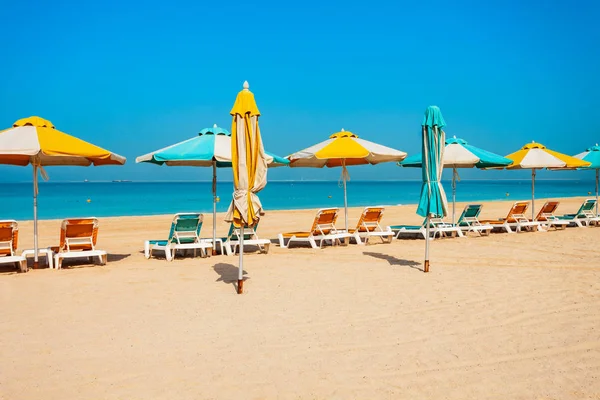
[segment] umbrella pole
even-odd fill
[[[453,167],[452,186],[453,195],[452,193],[453,198],[452,217],[452,223],[454,226],[455,222],[455,214],[456,194],[456,167]]]
[[[600,169],[596,168],[596,215],[598,215],[598,176],[600,173]]]
[[[243,291],[243,263],[244,241],[244,223],[243,220],[240,228],[239,247],[239,261],[238,282],[237,293],[242,295]]]
[[[348,214],[347,193],[347,185],[346,181],[347,171],[345,163],[345,158],[344,160],[343,158],[342,163],[343,173],[342,171],[343,177],[344,198],[345,216],[345,231],[348,232]]]
[[[531,218],[532,222],[535,218],[535,205],[534,200],[535,182],[535,178],[536,174],[535,169],[532,169],[532,220]]]
[[[37,209],[37,205],[38,183],[38,167],[34,163],[33,168],[33,205],[34,227],[34,262],[33,269],[39,269],[38,248],[38,232]]]
[[[429,251],[430,223],[430,214],[428,213],[426,221],[426,237],[425,239],[426,243],[425,252],[424,271],[425,273],[429,272]]]
[[[216,256],[216,220],[217,194],[216,190],[217,180],[216,165],[216,161],[213,160],[212,166],[213,168],[213,179],[212,183],[213,199],[213,221],[212,254]]]

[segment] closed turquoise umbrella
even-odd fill
[[[452,223],[455,224],[456,183],[458,177],[457,168],[483,168],[504,167],[512,163],[511,160],[493,153],[468,144],[465,140],[454,137],[445,140],[445,146],[443,158],[443,165],[453,169],[452,184],[452,198],[453,202],[452,211]],[[405,167],[422,167],[422,154],[416,154],[409,157],[397,165]]]
[[[595,187],[596,195],[596,213],[598,216],[598,208],[599,186],[600,164],[600,147],[597,143],[596,145],[589,148],[586,151],[576,155],[573,157],[592,163],[590,165],[581,169],[595,169],[596,173]]]
[[[231,133],[226,129],[218,127],[216,124],[211,128],[207,128],[203,129],[194,137],[136,158],[136,163],[146,162],[161,165],[165,164],[168,166],[188,166],[213,167],[213,183],[212,187],[213,195],[213,246],[216,239],[216,209],[217,197],[216,193],[217,177],[216,168],[232,168],[231,147]],[[269,167],[275,167],[289,165],[289,160],[266,152],[267,163]]]
[[[445,193],[441,183],[441,179],[443,168],[443,162],[445,135],[443,128],[446,125],[441,112],[437,106],[429,106],[425,111],[422,126],[422,174],[423,182],[417,214],[426,217],[426,247],[424,267],[424,272],[429,272],[430,217],[443,217],[447,215],[447,202]]]

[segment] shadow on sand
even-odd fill
[[[239,270],[238,266],[232,264],[226,263],[218,263],[213,266],[214,271],[220,276],[216,281],[217,282],[221,281],[227,284],[232,284],[232,286],[237,293],[238,274]],[[247,271],[243,270],[243,275],[247,275]],[[244,277],[243,280],[246,281],[249,277]]]
[[[363,256],[364,255],[384,260],[388,261],[389,264],[395,266],[395,265],[402,266],[407,266],[411,268],[416,269],[420,271],[424,271],[423,270],[421,263],[410,260],[402,259],[386,254],[371,252],[363,252]]]

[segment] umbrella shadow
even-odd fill
[[[239,270],[238,266],[232,264],[226,263],[218,263],[213,266],[214,271],[220,276],[216,280],[216,282],[223,282],[226,284],[231,284],[237,294],[238,274]],[[243,270],[243,275],[247,274],[247,270]],[[243,279],[245,281],[250,278],[244,276]]]
[[[371,252],[363,252],[363,256],[364,255],[384,260],[388,261],[389,264],[395,266],[407,266],[411,268],[416,269],[423,272],[423,267],[422,269],[421,263],[410,260],[402,259],[386,254]]]

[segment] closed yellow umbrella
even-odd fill
[[[41,173],[43,178],[47,180],[47,175],[43,168],[45,166],[58,166],[121,165],[125,163],[125,158],[109,151],[57,130],[51,122],[40,117],[34,116],[16,121],[11,128],[0,131],[0,164],[23,166],[31,164],[33,168],[34,201],[34,268],[38,267],[37,205],[38,183],[38,169]]]
[[[261,137],[258,121],[260,114],[253,95],[249,90],[248,82],[244,82],[243,90],[239,92],[233,107],[230,113],[233,119],[232,124],[232,160],[234,187],[233,199],[225,220],[240,226],[240,239],[238,285],[238,294],[243,293],[243,253],[244,225],[254,226],[258,221],[263,208],[257,193],[267,185],[267,160]]]
[[[532,169],[532,221],[535,217],[535,206],[534,202],[535,182],[536,169],[550,168],[555,169],[565,169],[589,166],[590,163],[546,148],[543,144],[532,142],[524,146],[519,150],[505,157],[514,162],[506,169]]]

